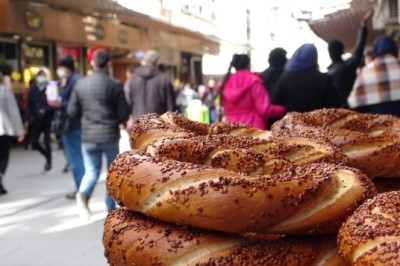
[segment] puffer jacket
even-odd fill
[[[95,69],[92,75],[79,79],[72,92],[67,109],[67,114],[72,118],[81,118],[82,141],[92,143],[103,143],[117,141],[120,137],[119,125],[126,122],[129,116],[129,108],[120,82],[110,77],[107,71],[103,69]]]
[[[250,72],[251,71],[246,69],[244,70],[238,70],[230,76],[223,89],[223,105],[226,116],[226,121],[242,123],[261,129],[265,129],[267,119],[270,117],[281,117],[285,114],[285,109],[283,106],[271,104],[268,94],[263,85],[261,78],[255,74]]]

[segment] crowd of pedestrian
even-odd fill
[[[30,84],[26,108],[21,116],[11,87],[10,68],[0,67],[0,195],[7,193],[3,181],[8,163],[12,140],[24,141],[44,157],[43,171],[47,174],[52,168],[52,133],[58,136],[66,159],[66,164],[71,172],[76,188],[65,196],[76,201],[80,216],[88,220],[91,214],[89,202],[102,168],[102,155],[106,157],[108,167],[119,152],[119,142],[121,129],[129,128],[138,118],[147,113],[163,114],[168,111],[178,111],[190,119],[208,123],[221,121],[238,122],[262,129],[269,129],[272,123],[289,112],[305,112],[323,108],[350,108],[361,112],[400,115],[400,63],[398,57],[398,48],[394,40],[388,35],[379,36],[374,42],[368,58],[364,58],[366,41],[368,34],[366,26],[372,12],[367,12],[361,21],[357,41],[349,59],[343,60],[344,45],[336,39],[328,43],[328,50],[332,62],[326,74],[319,70],[317,49],[313,43],[303,43],[288,59],[286,50],[282,47],[277,47],[270,52],[268,60],[269,66],[261,73],[251,72],[251,58],[246,54],[234,54],[228,65],[228,71],[221,79],[207,79],[207,85],[185,82],[172,84],[170,78],[159,66],[159,53],[153,50],[145,52],[140,66],[128,66],[125,85],[112,77],[110,52],[102,48],[97,49],[89,58],[93,73],[82,78],[76,71],[74,58],[68,55],[60,59],[57,65],[58,82],[50,81],[46,69],[40,69]],[[107,193],[105,200],[107,211],[112,211],[117,205]]]

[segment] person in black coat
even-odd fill
[[[333,83],[332,79],[328,74],[322,73],[318,70],[318,65],[317,58],[318,56],[316,47],[312,44],[307,43],[299,47],[285,65],[285,70],[277,85],[277,93],[275,99],[275,104],[279,104],[286,107],[287,112],[295,111],[300,112],[306,112],[322,108],[334,108],[339,107],[339,102]]]
[[[348,59],[344,60],[343,61],[342,57],[344,50],[344,46],[342,42],[335,39],[329,42],[328,47],[329,54],[332,61],[331,65],[328,68],[328,74],[332,76],[335,88],[337,92],[341,107],[348,108],[347,99],[352,89],[357,76],[357,70],[360,66],[363,59],[363,53],[365,46],[368,33],[367,26],[367,22],[372,15],[372,11],[368,11],[363,17],[360,23],[360,27],[357,38],[355,47],[351,55]]]
[[[272,103],[274,103],[274,100],[276,92],[276,86],[278,81],[280,77],[283,73],[285,64],[288,61],[286,56],[287,52],[285,49],[279,47],[272,50],[269,55],[268,62],[270,66],[261,73],[261,77],[270,97]]]
[[[264,86],[268,92],[271,102],[271,103],[275,104],[276,90],[278,81],[284,71],[284,67],[287,61],[287,51],[284,49],[279,47],[274,49],[270,52],[268,60],[269,64],[269,67],[261,73],[261,77],[263,81]],[[280,119],[278,118],[269,118],[266,124],[268,130],[271,127],[273,123]]]
[[[30,124],[30,137],[32,149],[36,150],[46,158],[44,170],[46,172],[52,169],[52,162],[51,153],[52,153],[50,136],[51,130],[51,124],[54,114],[54,108],[47,103],[46,86],[47,88],[47,74],[42,70],[37,73],[35,82],[31,85],[28,96],[28,102],[25,114],[25,121]],[[43,133],[44,147],[39,141],[40,137]]]
[[[82,144],[82,150],[85,172],[77,193],[76,197],[79,215],[85,219],[89,219],[91,214],[88,203],[92,195],[101,172],[102,158],[103,153],[107,159],[107,167],[109,167],[119,152],[120,125],[125,124],[128,119],[130,111],[120,82],[110,77],[108,69],[110,66],[110,55],[105,49],[99,49],[94,52],[93,58],[90,62],[94,69],[93,74],[78,80],[71,94],[67,109],[67,113],[70,118],[80,119],[82,130],[81,138]],[[106,192],[106,205],[109,212],[115,209],[116,205],[113,199]]]

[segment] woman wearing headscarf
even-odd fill
[[[0,71],[0,195],[6,194],[7,192],[3,185],[2,181],[6,171],[8,164],[12,138],[18,136],[18,141],[22,141],[24,136],[24,131],[19,109],[15,97],[11,88],[4,81],[2,73]]]
[[[269,96],[263,85],[261,78],[250,71],[250,59],[248,55],[244,54],[234,54],[227,73],[220,88],[220,95],[222,95],[222,104],[226,116],[226,120],[230,122],[236,122],[246,124],[261,129],[265,129],[266,122],[269,117],[282,117],[285,112],[285,107],[271,104]],[[232,66],[235,70],[235,73],[231,73]]]
[[[373,57],[374,59],[363,68],[356,80],[351,93],[348,99],[349,106],[357,111],[365,113],[390,114],[400,116],[400,63],[397,57],[398,55],[398,49],[394,40],[390,37],[386,35],[382,35],[375,38],[373,49]]]
[[[284,72],[278,82],[275,103],[286,106],[287,112],[295,111],[300,112],[306,112],[322,108],[332,108],[339,107],[339,101],[334,87],[332,78],[327,73],[321,73],[318,69],[318,56],[316,47],[312,44],[307,43],[300,46],[286,64]]]
[[[267,90],[271,100],[273,103],[275,98],[276,90],[276,85],[278,80],[282,74],[284,70],[285,63],[288,61],[286,55],[287,53],[285,49],[279,47],[272,50],[269,55],[268,62],[270,66],[261,73],[261,77],[264,85]]]

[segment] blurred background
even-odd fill
[[[159,50],[161,67],[176,82],[196,84],[206,84],[209,78],[219,79],[226,71],[233,53],[247,53],[252,57],[252,71],[263,71],[268,65],[268,54],[274,48],[279,46],[287,49],[289,58],[297,47],[306,42],[314,43],[318,47],[320,70],[325,71],[330,61],[328,55],[326,42],[334,38],[341,40],[345,45],[346,51],[351,51],[355,41],[360,19],[369,7],[376,10],[370,27],[369,44],[379,32],[390,32],[397,35],[399,25],[397,0],[329,0],[319,1],[271,0],[267,1],[191,0],[81,0],[0,0],[0,61],[5,61],[13,66],[14,89],[23,108],[24,96],[32,78],[40,68],[45,68],[51,78],[55,78],[55,65],[58,60],[68,54],[74,57],[76,67],[81,74],[89,73],[90,67],[86,57],[91,48],[100,46],[108,48],[113,56],[113,75],[124,83],[126,70],[129,64],[138,64],[145,50],[152,49]]]
[[[325,72],[331,61],[328,54],[327,43],[333,39],[342,40],[348,56],[354,47],[361,19],[367,10],[374,9],[374,15],[368,26],[369,31],[366,49],[371,46],[374,38],[381,33],[388,33],[398,42],[400,34],[399,0],[323,0],[319,1],[303,0],[133,0],[0,0],[0,63],[6,63],[11,66],[12,87],[22,114],[26,107],[28,90],[39,70],[44,70],[51,81],[56,79],[57,62],[68,54],[73,57],[76,71],[83,76],[92,72],[88,58],[97,47],[107,49],[112,55],[111,75],[125,83],[129,66],[139,65],[146,49],[156,49],[160,55],[160,69],[169,75],[174,85],[189,83],[196,87],[211,80],[219,81],[227,71],[233,53],[245,53],[251,56],[251,67],[254,72],[260,72],[268,67],[268,57],[271,50],[280,46],[288,51],[288,58],[302,43],[313,43],[317,46],[320,71]],[[106,174],[104,170],[93,200],[94,218],[88,222],[83,221],[77,216],[75,202],[63,197],[73,188],[71,174],[62,171],[65,166],[65,160],[61,149],[53,151],[54,167],[51,173],[44,175],[36,170],[41,161],[30,149],[13,149],[6,180],[10,193],[0,198],[0,265],[106,265],[101,240],[104,219],[106,215],[102,202],[105,191],[104,181]]]

